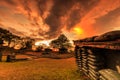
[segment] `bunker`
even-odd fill
[[[76,60],[78,67],[79,71],[83,72],[85,74],[92,80],[120,80],[120,30],[116,30],[118,31],[114,31],[108,32],[99,36],[94,36],[92,37],[79,40],[75,40],[74,43],[76,47],[75,48],[75,54]]]

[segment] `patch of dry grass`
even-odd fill
[[[42,58],[38,58],[40,59],[30,60],[32,61],[16,62],[9,63],[5,62],[0,62],[0,80],[84,80],[80,77],[82,76],[76,71],[77,69],[76,65],[75,60],[74,58],[64,59],[58,59]]]
[[[74,53],[69,53],[61,54],[57,52],[52,52],[49,54],[42,54],[42,52],[26,52],[25,55],[27,55],[39,58],[46,58],[59,59],[64,59],[74,57]]]

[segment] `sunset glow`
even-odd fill
[[[45,40],[57,38],[60,34],[66,32],[67,34],[66,36],[71,39],[71,40],[76,38],[77,39],[90,36],[101,34],[101,33],[114,30],[120,30],[119,25],[120,27],[120,22],[119,24],[120,18],[120,0],[115,0],[117,1],[111,0],[66,0],[1,0],[0,3],[0,27],[8,30],[14,34],[16,34],[22,36],[26,36],[31,37],[38,40]],[[82,34],[82,36],[78,36],[81,34]],[[77,25],[79,24],[80,26]]]
[[[0,80],[93,80],[112,80],[119,80],[120,66],[120,8],[120,0],[0,0]]]
[[[39,45],[46,44],[44,45],[49,46],[50,41],[39,41],[35,42],[36,47],[37,46],[41,46]]]
[[[77,35],[82,34],[83,34],[83,30],[79,27],[76,27],[73,29],[74,31]]]

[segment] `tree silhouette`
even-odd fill
[[[26,38],[27,40],[25,44],[26,45],[26,49],[32,49],[32,45],[34,44],[35,40],[30,38]]]
[[[0,28],[0,36],[2,39],[3,40],[9,41],[8,42],[8,47],[10,44],[11,40],[13,36],[13,34],[8,31],[8,30]]]
[[[66,48],[69,48],[71,45],[71,43],[70,43],[68,38],[63,34],[62,34],[56,39],[51,41],[50,45],[54,48],[64,48],[62,47]]]
[[[2,61],[2,52],[1,49],[2,51],[2,46],[3,42],[2,38],[0,38],[0,61]]]

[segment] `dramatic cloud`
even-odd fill
[[[118,26],[120,26],[119,21],[119,19],[120,15],[119,17],[120,10],[119,12],[120,4],[120,0],[115,0],[117,1],[111,0],[100,0],[100,2],[95,6],[97,7],[95,7],[89,11],[89,13],[83,17],[80,23],[77,24],[80,26],[81,26],[81,28],[86,32],[82,35],[87,36],[89,36],[101,34],[104,32],[114,30],[115,27],[117,30],[120,29],[120,28],[117,29]]]
[[[87,14],[88,11],[100,1],[98,0],[90,0],[92,1],[88,0],[84,1],[85,0],[55,0],[54,3],[54,5],[50,11],[50,15],[45,19],[45,21],[50,27],[50,31],[48,33],[51,35],[55,35],[57,32],[58,34],[62,32],[61,31],[64,25],[65,26],[67,27],[67,29],[71,29],[73,27],[78,23],[79,23],[82,17],[86,14]]]
[[[9,27],[8,30],[14,34],[21,36],[25,36],[26,33],[24,32],[20,32],[13,28]]]
[[[109,12],[105,15],[101,16],[101,17],[96,19],[96,24],[94,24],[94,26],[98,26],[99,27],[99,31],[96,27],[96,30],[102,33],[105,31],[111,30],[115,27],[119,27],[120,25],[120,21],[119,23],[120,19],[120,7],[118,8],[117,8]]]
[[[8,29],[15,34],[17,34],[23,36],[27,36],[38,39],[43,40],[55,38],[62,33],[64,33],[71,39],[78,39],[84,37],[91,36],[95,35],[100,34],[107,31],[117,29],[117,28],[120,29],[120,21],[119,23],[120,18],[119,13],[120,15],[120,0],[115,0],[117,1],[111,0],[1,0],[0,5],[0,27],[7,29]]]

